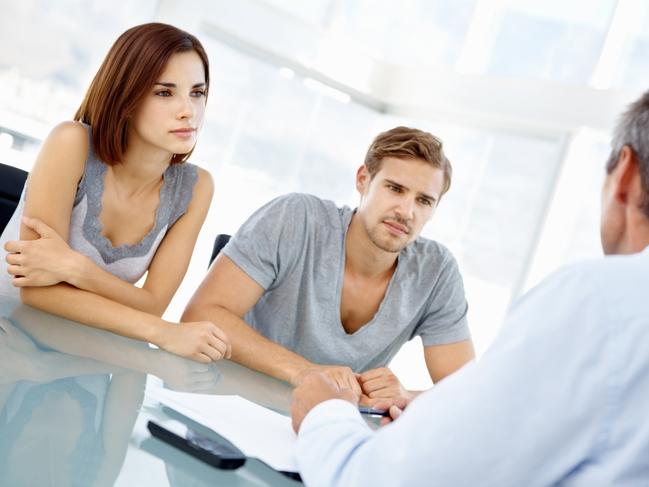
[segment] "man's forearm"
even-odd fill
[[[227,334],[232,346],[232,360],[245,366],[290,383],[294,385],[298,380],[302,372],[314,366],[310,361],[261,335],[242,319],[221,306],[212,306],[208,308],[196,309],[190,306],[182,316],[182,321],[189,321],[208,320],[220,327]]]

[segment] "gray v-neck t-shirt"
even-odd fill
[[[347,334],[341,323],[340,308],[345,259],[345,237],[354,211],[348,207],[339,208],[333,203],[311,195],[294,193],[277,198],[256,211],[239,230],[222,252],[265,290],[263,296],[244,317],[245,321],[266,337],[315,363],[346,365],[358,372],[387,365],[402,344],[416,336],[421,336],[424,346],[453,343],[471,338],[466,318],[467,306],[462,280],[455,259],[445,247],[434,241],[419,237],[400,252],[397,266],[378,310],[371,321],[352,334]]]

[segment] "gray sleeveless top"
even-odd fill
[[[78,187],[71,216],[68,243],[70,247],[93,260],[95,264],[122,279],[133,284],[140,279],[147,270],[160,243],[171,226],[187,211],[198,176],[198,167],[188,163],[170,165],[165,171],[154,226],[141,241],[133,245],[124,244],[114,247],[108,238],[101,235],[102,225],[99,219],[107,165],[97,159],[92,144],[91,130],[88,125],[89,149],[83,175]],[[25,188],[18,206],[0,239],[3,244],[7,241],[19,239],[20,221],[23,212],[26,190]],[[0,294],[18,294],[18,290],[11,285],[11,276],[6,273],[6,266],[0,265],[4,274],[0,276]]]

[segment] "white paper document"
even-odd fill
[[[278,413],[238,396],[226,395],[212,395],[176,392],[158,387],[146,389],[148,395],[189,418],[211,429],[231,442],[248,457],[257,458],[276,470],[294,472],[299,471],[294,456],[294,447],[296,436],[291,427],[291,419]]]

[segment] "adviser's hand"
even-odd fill
[[[39,219],[23,217],[22,223],[29,228],[38,233],[39,238],[35,240],[20,240],[7,242],[4,248],[8,253],[6,257],[7,267],[7,272],[13,276],[12,284],[17,287],[36,287],[49,286],[65,281],[78,273],[83,265],[82,261],[85,257],[71,249],[67,243],[60,237],[58,233]]]
[[[412,393],[404,388],[394,373],[388,367],[380,367],[382,368],[372,369],[363,373],[358,376],[358,380],[362,388],[362,392],[372,400],[381,399],[390,399],[402,397],[409,398],[415,397]]]
[[[293,429],[297,433],[305,416],[316,406],[322,402],[331,399],[342,399],[348,401],[354,405],[358,405],[358,394],[348,389],[340,389],[331,379],[328,375],[322,372],[314,372],[304,376],[303,381],[293,390],[293,399],[291,407],[291,412]]]

